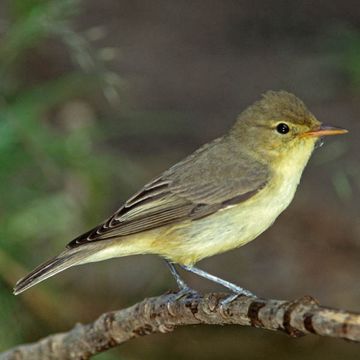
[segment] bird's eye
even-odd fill
[[[290,130],[288,125],[284,123],[279,123],[276,128],[277,132],[281,134],[287,134],[289,131]]]

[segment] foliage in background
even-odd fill
[[[116,105],[123,83],[119,76],[108,69],[108,62],[116,57],[117,49],[92,47],[92,41],[101,40],[106,34],[104,27],[95,27],[81,31],[73,29],[73,22],[83,6],[79,0],[13,0],[7,2],[6,12],[0,15],[0,102],[0,282],[0,351],[19,343],[30,341],[56,329],[73,324],[73,319],[85,314],[87,310],[76,296],[67,295],[68,308],[65,314],[56,299],[57,289],[34,288],[30,293],[16,298],[10,293],[14,283],[38,262],[52,256],[63,248],[65,242],[99,221],[112,200],[111,189],[121,192],[121,188],[134,186],[133,178],[149,177],[135,163],[117,152],[115,159],[109,150],[100,148],[105,141],[111,145],[113,133],[131,134],[140,132],[145,134],[162,132],[179,133],[180,122],[175,119],[171,129],[165,120],[175,114],[134,111],[123,112],[123,121],[113,118],[110,125],[100,121],[92,104],[102,97],[110,109]],[[114,357],[109,354],[103,354],[98,357],[106,360]],[[13,326],[15,318],[22,318],[17,327]],[[63,313],[61,317],[51,317],[54,312]],[[34,324],[38,325],[39,333],[34,333]],[[58,63],[67,65],[58,68]],[[38,70],[39,62],[43,67]],[[36,74],[30,73],[35,68]]]
[[[344,68],[347,74],[352,85],[359,91],[360,85],[360,33],[356,31],[347,30],[342,32],[341,33],[341,38],[339,43],[342,44],[343,50],[343,62]]]
[[[94,112],[84,99],[88,95],[96,94],[96,89],[102,89],[106,98],[112,102],[116,97],[119,78],[107,70],[101,55],[93,51],[85,35],[72,31],[71,20],[79,10],[79,0],[27,0],[12,0],[7,3],[8,19],[2,19],[6,30],[1,34],[0,53],[0,187],[1,195],[0,214],[0,350],[24,341],[28,341],[27,325],[34,320],[41,326],[47,326],[39,305],[51,306],[50,295],[35,294],[32,300],[24,300],[26,304],[34,309],[34,318],[30,319],[22,310],[21,300],[15,301],[10,290],[17,277],[26,272],[21,264],[32,263],[31,258],[43,248],[50,250],[58,240],[70,239],[74,234],[91,221],[92,213],[102,213],[109,181],[109,172],[104,170],[110,160],[98,151],[94,151],[94,140],[102,136],[102,132],[95,118]],[[37,56],[40,47],[55,45],[62,49],[74,64],[56,76],[44,77],[43,81],[34,80],[29,73],[28,61]],[[14,315],[21,319],[17,328],[13,327]],[[52,64],[43,63],[44,70]]]
[[[350,90],[355,94],[360,92],[360,34],[357,30],[344,26],[338,26],[335,34],[331,37],[330,44],[334,52],[335,51],[337,64],[345,75],[346,81],[350,86]],[[332,181],[335,189],[339,197],[346,202],[350,200],[354,194],[355,189],[358,193],[360,189],[360,174],[359,159],[345,161],[340,169],[339,164],[333,161],[350,151],[349,144],[343,141],[338,141],[334,143],[332,151],[328,151],[330,159],[335,164],[337,164],[337,168],[334,167],[332,173]]]

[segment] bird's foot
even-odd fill
[[[251,297],[255,297],[257,296],[247,290],[239,287],[240,288],[236,290],[236,292],[228,296],[219,302],[221,307],[229,305],[231,303],[237,299],[238,297],[243,296]]]
[[[257,297],[249,291],[237,285],[230,282],[208,273],[200,269],[196,268],[192,266],[180,265],[185,270],[193,273],[207,279],[220,285],[226,288],[231,291],[232,295],[224,299],[220,302],[220,306],[224,305],[228,305],[241,295],[252,297]]]
[[[187,287],[182,287],[178,292],[174,294],[175,298],[174,300],[176,301],[181,299],[185,297],[190,298],[196,298],[200,296],[200,294],[195,290],[191,288],[186,286]]]

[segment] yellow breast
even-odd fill
[[[254,196],[246,201],[236,205],[230,206],[202,219],[185,222],[167,227],[162,232],[152,246],[157,253],[166,257],[175,262],[183,264],[190,265],[202,259],[243,245],[254,239],[270,226],[284,209],[289,205],[293,198],[304,168],[313,150],[314,143],[304,143],[303,151],[294,151],[294,153],[288,153],[286,158],[280,159],[267,186],[260,191]]]
[[[267,185],[255,195],[246,201],[235,205],[229,206],[211,215],[194,221],[189,220],[136,234],[123,237],[116,239],[109,244],[90,258],[86,262],[103,260],[107,258],[138,254],[158,254],[178,264],[191,265],[202,259],[243,245],[254,239],[271,225],[282,211],[289,205],[293,198],[304,168],[314,148],[314,142],[304,142],[302,152],[297,149],[289,152],[275,164],[271,177]]]

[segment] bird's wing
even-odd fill
[[[221,146],[221,139],[217,139],[199,150],[171,168],[158,178],[149,183],[140,191],[132,197],[112,216],[105,222],[70,242],[67,247],[71,248],[91,242],[116,238],[156,228],[189,219],[194,220],[210,215],[220,209],[245,200],[253,195],[267,183],[269,176],[267,167],[253,160],[245,159],[240,159],[234,155],[228,146]]]

